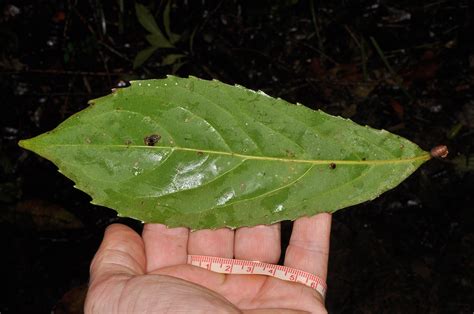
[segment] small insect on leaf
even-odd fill
[[[144,140],[145,145],[150,146],[154,146],[161,138],[161,136],[157,134],[152,134],[150,135],[145,137]]]
[[[438,145],[431,149],[430,153],[432,157],[440,159],[445,158],[446,158],[449,152],[447,146],[443,145]]]
[[[330,163],[329,166],[330,169],[335,169],[336,168],[336,164],[334,163]]]

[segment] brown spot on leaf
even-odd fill
[[[334,163],[330,163],[329,166],[330,169],[335,169],[336,168],[336,164]]]
[[[197,154],[198,156],[202,156],[203,154],[203,152],[202,151],[198,151]]]
[[[157,134],[152,134],[145,137],[144,140],[145,145],[150,146],[154,146],[161,138],[161,136]]]
[[[287,157],[292,158],[296,157],[295,156],[295,154],[291,151],[287,149],[285,150]]]

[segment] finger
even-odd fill
[[[101,280],[116,274],[133,276],[145,273],[145,266],[146,262],[144,246],[142,239],[133,229],[121,224],[113,224],[106,228],[103,240],[91,264],[90,273],[90,281]]]
[[[322,213],[311,217],[305,217],[297,219],[293,225],[293,229],[289,244],[286,251],[285,258],[285,266],[295,268],[312,273],[326,280],[328,263],[329,247],[330,242],[331,214],[327,213]]]
[[[189,231],[188,229],[183,227],[173,228],[169,228],[162,224],[145,224],[142,235],[145,245],[146,257],[147,261],[146,270],[148,272],[164,267],[182,264],[186,264],[187,260],[187,246]]]
[[[277,263],[280,257],[281,251],[281,245],[280,241],[281,237],[281,225],[279,223],[267,226],[261,225],[253,227],[244,227],[240,228],[235,232],[234,251],[235,258],[239,259],[259,261],[269,263]]]
[[[188,254],[215,256],[229,258],[233,258],[234,235],[234,231],[226,228],[214,230],[201,230],[195,231],[190,233],[189,237],[188,246]]]

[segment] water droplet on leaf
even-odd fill
[[[281,204],[277,205],[273,210],[274,213],[276,213],[280,212],[284,210],[284,206]]]

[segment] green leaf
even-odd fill
[[[170,43],[168,39],[166,38],[161,34],[155,34],[150,34],[146,35],[146,38],[149,43],[153,46],[159,48],[174,48],[174,46]]]
[[[174,63],[171,67],[171,73],[175,74],[176,73],[180,70],[182,66],[183,66],[189,62],[188,60],[184,60],[184,61],[176,63]]]
[[[170,18],[171,4],[171,0],[167,0],[166,3],[163,14],[163,24],[165,28],[165,32],[166,32],[169,37],[171,33],[170,22]]]
[[[161,63],[163,65],[170,65],[175,64],[178,60],[186,57],[186,55],[182,54],[167,54],[163,59]]]
[[[154,18],[149,9],[145,6],[137,3],[136,6],[135,4],[137,17],[140,23],[144,28],[150,32],[146,37],[147,40],[152,46],[160,48],[173,48],[174,46],[163,34],[159,28]]]
[[[20,141],[20,145],[54,162],[62,173],[73,180],[77,188],[93,196],[93,203],[116,209],[120,215],[136,218],[146,222],[158,222],[173,226],[186,226],[194,229],[247,226],[270,223],[325,212],[331,212],[375,198],[383,192],[396,186],[431,156],[408,140],[383,130],[360,126],[349,120],[316,111],[237,86],[193,78],[169,77],[161,80],[135,81],[130,87],[116,90],[110,95],[91,101],[91,106],[68,119],[54,130],[29,140]]]
[[[171,43],[175,44],[176,43],[180,40],[181,40],[181,35],[174,33],[170,33],[169,36]]]
[[[173,44],[179,41],[181,37],[179,34],[174,33],[171,31],[170,22],[170,18],[171,4],[172,0],[168,0],[165,6],[163,14],[163,24],[167,35],[170,39]]]
[[[153,34],[162,34],[162,33],[149,9],[144,5],[137,3],[135,4],[136,14],[138,19],[141,25],[148,31]]]
[[[133,68],[135,69],[139,67],[151,57],[153,53],[157,50],[157,47],[152,46],[150,47],[149,47],[140,51],[136,56],[133,63]]]

